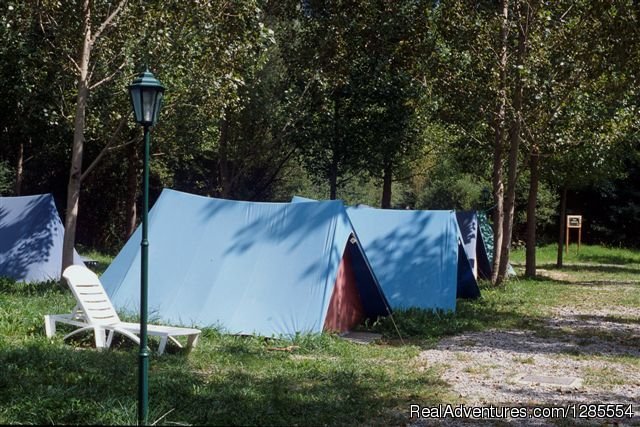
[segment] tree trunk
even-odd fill
[[[530,178],[529,193],[527,211],[526,252],[525,276],[532,278],[536,276],[536,212],[537,198],[539,179],[539,149],[534,144],[530,157]]]
[[[494,241],[492,275],[491,280],[494,285],[497,281],[501,255],[503,223],[504,219],[504,190],[502,170],[502,159],[504,143],[504,134],[505,118],[508,53],[507,49],[508,35],[508,20],[509,0],[502,0],[501,27],[501,39],[499,67],[500,74],[500,78],[498,94],[498,99],[494,121],[494,144],[493,163],[492,182],[494,202],[493,219]]]
[[[73,264],[73,259],[81,183],[85,119],[87,102],[89,94],[89,64],[92,45],[91,40],[91,19],[90,0],[85,0],[83,7],[84,20],[83,27],[83,42],[78,63],[79,70],[78,89],[76,104],[72,153],[70,172],[67,190],[67,204],[65,218],[65,231],[63,244],[62,265],[62,272],[68,266]]]
[[[231,181],[229,164],[228,153],[229,123],[225,117],[221,122],[218,154],[219,158],[220,194],[220,198],[229,198],[231,192],[230,183]]]
[[[494,285],[497,283],[497,279],[500,262],[503,236],[504,210],[504,187],[502,177],[502,144],[503,134],[502,129],[496,129],[494,152],[493,175],[492,187],[493,186],[494,207],[492,215],[494,236],[492,272],[491,280]]]
[[[386,209],[391,209],[392,184],[392,166],[391,162],[385,162],[383,174],[383,187],[381,203],[381,208]]]
[[[559,226],[557,260],[556,266],[559,268],[563,268],[563,245],[565,237],[565,230],[567,195],[567,187],[563,185],[561,192],[561,200],[560,209]]]
[[[333,94],[334,108],[333,124],[332,161],[330,168],[329,174],[330,196],[330,200],[335,200],[337,197],[337,186],[339,163],[339,158],[338,158],[341,148],[340,121],[340,90],[336,89]]]
[[[19,148],[17,162],[16,167],[15,190],[15,195],[20,197],[21,193],[23,180],[24,156],[24,143],[21,141],[18,148]]]
[[[130,143],[128,149],[127,189],[126,218],[125,240],[131,236],[135,230],[137,222],[137,207],[138,183],[137,179],[139,166],[138,145],[135,143]]]
[[[332,162],[330,168],[329,178],[330,194],[330,200],[336,200],[337,196],[337,186],[338,166],[338,162],[337,153],[334,149],[332,156]]]
[[[518,44],[516,62],[516,72],[513,103],[513,116],[512,125],[510,131],[510,145],[508,163],[508,183],[504,211],[503,236],[501,254],[496,285],[500,285],[504,280],[506,276],[508,268],[513,226],[515,205],[515,189],[517,177],[518,155],[521,136],[522,107],[523,93],[523,83],[520,73],[523,64],[526,51],[527,34],[526,19],[523,19],[522,8],[526,10],[528,16],[528,5],[521,2],[516,2],[516,8],[518,12],[519,29],[518,36]]]

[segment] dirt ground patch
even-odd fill
[[[423,351],[418,357],[419,369],[437,367],[442,370],[442,379],[448,382],[461,402],[468,406],[556,406],[574,403],[599,403],[632,404],[635,414],[632,419],[600,420],[578,420],[583,423],[601,425],[606,422],[617,425],[640,425],[640,312],[640,308],[620,307],[580,310],[559,306],[547,320],[545,326],[535,331],[509,330],[494,330],[466,333],[441,340],[436,348]],[[539,383],[522,383],[522,376],[538,376],[580,378],[576,385],[566,386]],[[577,420],[569,419],[523,420],[500,420],[513,425],[572,425]],[[459,425],[461,420],[429,420],[429,422],[418,421],[415,425]],[[475,420],[487,424],[492,424],[486,420]]]
[[[572,275],[568,273],[560,271],[549,270],[538,268],[536,271],[537,274],[544,277],[547,277],[553,280],[565,281],[570,282],[574,281]]]

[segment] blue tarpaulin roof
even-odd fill
[[[337,271],[352,232],[352,227],[341,202],[323,202],[316,204],[264,203],[232,201],[205,197],[164,189],[149,215],[149,315],[171,324],[221,327],[225,332],[271,336],[321,332],[336,280]],[[138,229],[105,272],[101,279],[115,306],[124,311],[138,312],[140,287],[140,229]],[[360,267],[356,267],[360,292],[368,291],[369,303],[362,301],[369,316],[388,314],[386,303],[375,278],[366,266],[366,260],[360,259]]]
[[[347,212],[371,266],[392,308],[406,308],[415,307],[428,309],[456,310],[456,297],[471,298],[479,296],[479,289],[470,264],[462,247],[462,237],[453,211],[435,210],[402,210],[378,209],[365,206],[347,207]],[[313,199],[295,196],[291,202],[313,202]]]
[[[43,194],[30,196],[10,197],[0,197],[0,275],[28,283],[51,280],[59,280],[61,276],[62,252],[64,233],[64,229],[51,194]],[[74,252],[74,264],[82,264],[82,259]]]

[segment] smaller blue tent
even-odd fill
[[[357,235],[386,296],[393,308],[403,308],[416,307],[430,309],[455,310],[456,298],[473,298],[479,296],[479,290],[468,260],[462,246],[460,234],[454,214],[449,211],[394,210],[349,207],[347,211]]]
[[[465,252],[473,270],[475,276],[487,280],[491,278],[492,267],[488,256],[487,251],[481,230],[478,216],[476,211],[456,211],[456,217],[460,230]]]
[[[427,309],[455,310],[457,297],[464,298],[474,298],[480,295],[479,289],[470,264],[462,247],[462,237],[453,211],[391,210],[359,206],[346,209],[357,236],[387,298],[393,308],[406,308],[415,307]],[[295,196],[291,202],[312,202],[313,199]]]
[[[8,277],[18,281],[30,283],[51,280],[59,280],[61,276],[62,256],[64,229],[51,194],[14,197],[0,197],[0,276]],[[82,264],[82,260],[78,254],[74,252],[74,264]]]
[[[269,336],[289,336],[299,333],[318,333],[328,329],[343,331],[356,324],[360,317],[376,318],[390,313],[387,303],[360,247],[352,237],[353,229],[341,202],[325,202],[313,204],[267,203],[233,201],[211,198],[165,189],[149,213],[149,312],[160,320],[171,324],[221,327],[225,332]],[[140,232],[138,228],[100,279],[117,309],[132,312],[139,310],[140,264]]]

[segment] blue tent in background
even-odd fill
[[[494,247],[493,234],[493,230],[485,212],[481,211],[478,211],[477,216],[479,227],[479,233],[482,237],[490,267],[489,271],[492,272],[493,259]],[[515,276],[517,275],[515,271],[509,262],[507,265],[507,276]]]
[[[64,233],[64,229],[51,194],[14,197],[0,197],[0,275],[28,283],[51,280],[59,280],[61,276],[62,252]],[[74,252],[74,264],[82,264],[82,260],[78,254]]]
[[[429,309],[455,310],[457,297],[466,298],[478,297],[480,292],[469,261],[462,247],[462,237],[453,211],[393,210],[364,207],[348,207],[347,212],[355,231],[373,270],[392,308],[404,308],[415,307]],[[291,202],[310,202],[312,199],[295,196]]]
[[[492,268],[487,252],[487,250],[480,227],[479,218],[476,211],[456,211],[456,217],[460,230],[465,252],[474,272],[474,276],[484,279],[490,279]]]
[[[375,317],[389,314],[388,305],[357,241],[351,238],[353,230],[342,203],[337,201],[306,204],[239,202],[205,197],[164,189],[149,215],[149,313],[160,320],[172,324],[221,327],[225,332],[268,336],[291,335],[298,333],[316,333],[326,330],[345,331],[366,317]],[[138,313],[140,280],[140,232],[139,228],[106,270],[101,279],[116,308]]]

